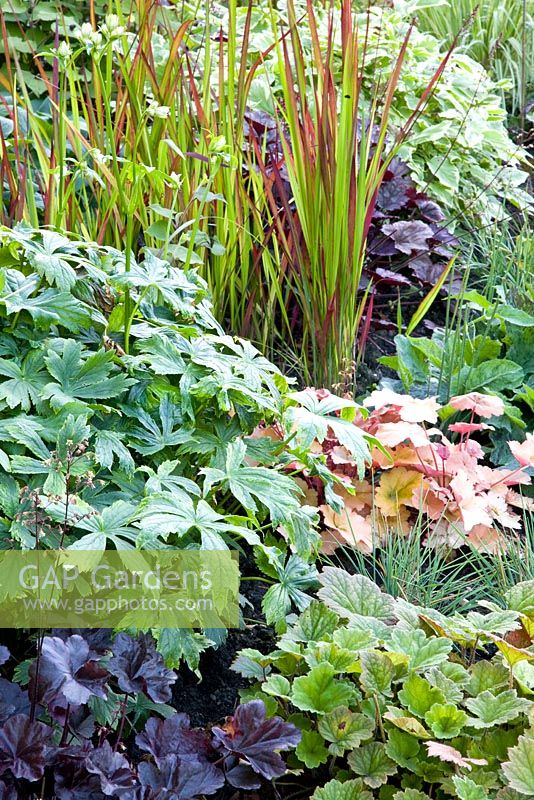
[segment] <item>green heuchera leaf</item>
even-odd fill
[[[517,745],[508,751],[508,761],[502,764],[502,769],[508,781],[509,786],[513,789],[522,794],[531,796],[534,795],[534,738],[528,735],[524,735],[519,737]]]
[[[388,656],[378,651],[362,651],[360,655],[361,667],[361,683],[366,692],[372,694],[376,693],[386,695],[391,694],[391,685],[395,671],[393,663]]]
[[[426,713],[425,720],[432,730],[435,737],[439,739],[449,739],[457,737],[468,719],[467,714],[450,703],[441,704],[437,703]]]
[[[387,756],[385,744],[377,742],[373,742],[362,746],[351,752],[348,756],[349,765],[356,774],[361,776],[366,784],[372,788],[377,788],[387,782],[389,776],[394,775],[397,771],[397,765]]]
[[[343,782],[336,780],[331,780],[323,787],[316,789],[310,800],[371,800],[372,796],[370,792],[365,790],[362,779],[354,779]]]
[[[408,788],[403,791],[396,792],[393,796],[393,800],[430,800],[429,795],[426,794],[416,789],[412,788]]]
[[[282,675],[272,674],[267,679],[262,685],[262,691],[273,696],[285,699],[289,699],[291,686],[289,680]]]
[[[312,730],[303,730],[301,740],[296,749],[296,756],[310,769],[317,767],[328,760],[328,751],[324,744],[324,741],[320,734]]]
[[[336,673],[352,673],[358,671],[359,665],[358,654],[350,650],[338,647],[334,642],[323,642],[311,647],[305,657],[306,661],[310,667],[315,666],[320,663],[330,663],[334,668]]]
[[[392,632],[389,640],[385,645],[387,650],[408,655],[409,659],[408,669],[416,671],[428,669],[430,667],[439,665],[446,661],[452,648],[452,642],[447,638],[427,637],[422,629],[406,630],[396,628]]]
[[[458,776],[453,776],[452,778],[456,791],[457,796],[462,800],[485,800],[488,796],[484,787],[477,784],[472,780],[470,778]]]
[[[505,597],[508,608],[526,616],[534,619],[534,580],[519,583],[506,592]]]
[[[415,737],[398,729],[394,728],[388,731],[388,740],[386,744],[386,753],[395,763],[404,768],[412,770],[416,768],[419,759],[420,745]]]
[[[403,684],[403,688],[399,691],[398,696],[402,704],[413,714],[420,717],[424,717],[434,703],[445,703],[445,697],[439,689],[432,687],[428,681],[415,673],[412,673]]]
[[[502,687],[507,685],[509,681],[509,670],[502,664],[482,660],[473,665],[470,678],[466,688],[469,693],[475,697],[486,690],[496,693]]]
[[[333,637],[334,642],[341,647],[356,652],[371,648],[377,645],[378,641],[371,631],[367,630],[352,628],[340,628],[334,632]]]
[[[328,607],[351,621],[368,622],[370,618],[385,622],[393,617],[393,599],[382,592],[374,582],[362,575],[351,575],[341,568],[333,567],[325,567],[319,578],[322,588],[318,591],[318,595]]]
[[[373,721],[364,714],[351,712],[347,707],[339,707],[320,718],[318,722],[318,730],[322,737],[330,744],[328,749],[334,756],[342,756],[346,750],[357,748],[361,743],[372,736],[375,727]]]
[[[314,599],[300,616],[297,623],[292,630],[292,638],[297,641],[312,642],[318,642],[326,639],[335,632],[339,625],[339,617],[322,603]],[[347,646],[337,642],[342,648]]]
[[[467,699],[464,705],[476,716],[469,720],[469,726],[481,728],[504,724],[517,718],[520,714],[527,713],[533,704],[530,700],[517,697],[517,693],[515,689],[502,692],[496,695],[487,689],[476,697]]]
[[[334,678],[335,672],[334,668],[328,663],[323,663],[311,669],[308,675],[296,678],[293,683],[291,698],[293,704],[298,708],[304,711],[310,711],[321,714],[325,714],[334,710],[339,706],[345,706],[349,705],[354,693],[353,685],[345,680],[338,680]]]

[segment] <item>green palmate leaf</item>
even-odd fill
[[[369,443],[376,441],[353,423],[358,406],[350,400],[330,395],[320,400],[313,391],[304,391],[290,395],[291,399],[298,403],[300,407],[290,407],[287,412],[288,428],[297,430],[298,440],[307,448],[316,438],[320,443],[326,438],[329,427],[336,438],[348,449],[357,465],[361,477],[363,477],[364,468],[370,457]],[[341,411],[341,416],[333,416],[336,411]]]
[[[251,544],[259,544],[260,540],[256,533],[241,525],[227,522],[225,516],[217,512],[205,500],[199,500],[195,503],[183,490],[175,488],[173,492],[165,492],[145,498],[141,503],[137,512],[138,526],[148,533],[161,536],[166,539],[171,534],[182,536],[191,531],[195,531],[212,540],[220,545],[225,546],[224,536],[232,533],[242,537]]]
[[[390,641],[386,643],[386,648],[390,651],[404,654],[409,656],[408,668],[415,671],[428,669],[430,667],[439,665],[446,661],[452,648],[452,642],[445,638],[427,637],[422,629],[408,630],[396,629],[391,634]]]
[[[372,795],[369,791],[365,790],[362,779],[353,779],[342,782],[335,780],[331,780],[323,787],[316,789],[312,796],[312,800],[371,800]]]
[[[388,731],[388,740],[386,743],[386,753],[393,761],[403,768],[413,770],[416,768],[419,760],[420,745],[415,737],[399,729],[393,728]]]
[[[435,703],[425,715],[425,721],[430,727],[435,737],[439,739],[447,739],[456,738],[468,720],[467,714],[452,703]]]
[[[362,651],[360,655],[361,667],[361,682],[362,686],[367,693],[388,695],[391,694],[391,685],[395,672],[393,663],[387,655],[377,651]]]
[[[232,664],[230,669],[245,677],[263,681],[271,671],[269,656],[265,656],[257,650],[252,648],[245,648],[238,653]],[[283,677],[281,676],[271,676],[274,677]]]
[[[356,774],[362,777],[364,782],[370,787],[374,789],[387,782],[389,776],[394,775],[397,771],[397,766],[387,755],[384,743],[373,742],[362,746],[352,751],[348,756],[349,765]]]
[[[299,610],[306,609],[311,599],[307,591],[316,584],[316,571],[315,567],[294,554],[289,556],[284,564],[283,554],[276,550],[274,554],[269,553],[269,562],[278,581],[275,585],[271,586],[262,599],[262,606],[268,623],[272,624],[283,619],[290,610],[293,602]],[[264,548],[268,553],[270,548]]]
[[[120,467],[127,473],[133,473],[135,466],[134,461],[128,449],[123,443],[124,436],[114,431],[106,430],[100,430],[96,432],[95,441],[95,460],[104,468],[111,469],[116,458]]]
[[[534,738],[527,734],[519,737],[518,741],[516,746],[509,749],[508,754],[508,761],[502,764],[501,767],[510,787],[521,794],[532,796],[534,795]]]
[[[369,579],[361,575],[351,575],[341,568],[335,567],[325,567],[319,577],[322,587],[318,594],[325,604],[343,617],[347,618],[352,621],[366,621],[366,618],[373,618],[385,622],[391,619],[393,612],[393,599],[385,594]]]
[[[199,663],[201,654],[213,644],[205,635],[186,629],[180,629],[160,628],[155,631],[158,651],[162,654],[168,667],[173,668],[178,668],[183,660],[194,673],[200,678]]]
[[[348,681],[335,679],[335,670],[329,663],[323,663],[311,669],[308,675],[296,678],[293,683],[291,698],[294,705],[301,710],[314,712],[320,714],[325,714],[332,711],[338,707],[348,705],[354,693],[353,687]]]
[[[130,549],[135,542],[138,531],[130,525],[135,513],[135,506],[127,502],[119,500],[103,510],[101,513],[83,517],[76,522],[76,528],[90,532],[83,536],[71,545],[69,549],[84,550],[104,550],[108,540],[118,549]]]
[[[49,350],[45,360],[48,371],[56,381],[48,383],[43,389],[42,397],[49,400],[54,407],[59,408],[68,403],[74,403],[79,400],[93,400],[111,399],[123,393],[134,381],[121,373],[112,374],[114,370],[114,356],[112,352],[107,352],[103,349],[91,354],[82,354],[82,344],[71,339],[63,340],[60,351]]]
[[[469,726],[480,728],[490,727],[510,722],[515,719],[521,714],[527,714],[533,706],[532,701],[518,697],[515,689],[505,691],[496,695],[488,690],[484,691],[476,697],[466,700],[465,704],[469,711],[476,716],[469,720]]]
[[[161,400],[158,409],[159,425],[150,414],[139,408],[134,415],[143,427],[138,427],[133,431],[131,446],[137,451],[145,456],[155,454],[167,447],[174,447],[188,440],[191,435],[191,430],[183,426],[181,414],[177,406],[173,404],[169,394],[165,394]]]
[[[462,800],[484,800],[488,797],[486,789],[484,787],[477,784],[469,778],[460,776],[453,776],[452,779],[458,797]]]
[[[341,756],[347,751],[358,747],[364,741],[371,737],[375,727],[373,721],[364,714],[351,712],[347,707],[341,706],[319,718],[318,729],[322,737],[330,744],[328,749],[334,756]]]
[[[32,404],[34,405],[41,401],[41,392],[48,378],[44,370],[44,359],[41,351],[31,351],[19,365],[13,360],[8,360],[0,357],[0,374],[8,378],[0,386],[0,399],[4,399],[10,408],[14,408],[20,405],[23,410],[29,410]]]
[[[324,745],[324,741],[320,734],[312,730],[303,730],[301,736],[301,740],[297,746],[295,751],[298,758],[310,769],[317,767],[328,760],[328,751]]]
[[[268,508],[274,523],[282,523],[290,513],[298,510],[299,506],[297,497],[300,493],[300,488],[292,479],[273,470],[262,467],[252,467],[242,466],[246,453],[246,444],[241,440],[237,440],[227,446],[226,466],[224,470],[210,468],[203,470],[205,477],[204,492],[209,492],[214,485],[220,483],[226,486],[247,511],[258,512],[257,501]]]
[[[441,691],[437,688],[433,688],[427,680],[413,672],[405,681],[402,689],[398,692],[399,699],[404,706],[413,714],[419,717],[424,717],[434,703],[441,703],[445,702],[445,697]]]
[[[90,310],[68,292],[61,292],[51,288],[45,289],[32,296],[37,289],[39,282],[37,276],[26,277],[15,270],[6,270],[7,278],[3,294],[0,298],[0,304],[4,304],[8,315],[27,311],[37,326],[44,328],[48,327],[52,324],[58,324],[70,331],[76,332],[90,324],[91,318]]]

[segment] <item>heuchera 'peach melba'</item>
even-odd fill
[[[312,449],[325,454],[328,467],[343,483],[344,488],[336,491],[344,502],[344,509],[337,513],[327,504],[319,481],[302,471],[302,483],[315,491],[325,531],[323,549],[330,552],[338,546],[348,544],[366,552],[379,545],[386,533],[397,532],[407,535],[422,514],[426,542],[457,547],[468,542],[481,551],[494,553],[506,547],[507,535],[521,527],[520,511],[534,505],[511,487],[531,483],[524,467],[534,466],[534,436],[528,434],[525,442],[509,442],[510,449],[520,466],[512,470],[493,468],[483,463],[484,451],[473,435],[482,433],[491,426],[475,420],[476,417],[490,418],[505,413],[501,398],[473,393],[452,398],[450,404],[455,410],[468,412],[468,419],[452,423],[443,431],[436,427],[440,407],[435,398],[420,400],[388,390],[372,392],[364,405],[372,410],[366,420],[359,414],[355,423],[379,440],[387,452],[373,449],[372,462],[365,480],[358,480],[356,466],[349,453],[331,434],[322,443],[314,442]]]

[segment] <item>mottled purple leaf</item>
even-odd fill
[[[176,679],[175,673],[165,667],[163,657],[156,651],[153,638],[147,634],[140,634],[134,639],[125,633],[119,633],[113,644],[113,656],[109,662],[109,671],[117,677],[120,688],[127,693],[142,692],[155,702],[166,703],[171,699],[171,685]]]
[[[59,800],[105,800],[105,796],[102,792],[99,777],[95,774],[91,774],[87,769],[85,763],[93,749],[91,743],[84,743],[83,747],[73,746],[58,749],[55,758],[53,768],[55,794]]]
[[[164,757],[174,754],[182,758],[194,757],[200,759],[205,758],[213,752],[209,735],[202,729],[191,729],[189,717],[182,713],[177,713],[163,720],[155,717],[150,718],[145,725],[145,730],[136,736],[136,742],[139,748],[153,755],[157,764]]]
[[[37,695],[46,703],[54,702],[57,693],[61,692],[68,702],[76,705],[85,704],[91,695],[106,699],[105,687],[109,674],[97,661],[92,659],[88,643],[80,635],[73,635],[64,641],[58,637],[44,637],[40,660],[33,663],[30,669],[30,675],[33,682],[37,681]]]
[[[182,760],[178,756],[172,755],[162,759],[158,767],[154,764],[142,762],[139,766],[139,778],[142,786],[151,788],[155,800],[191,800],[201,795],[212,794],[222,787],[225,781],[222,771],[214,765],[197,759],[188,759]]]
[[[266,718],[266,709],[262,701],[254,700],[239,706],[233,717],[229,717],[224,726],[213,728],[214,737],[223,753],[233,755],[248,761],[254,770],[268,779],[279,777],[285,773],[286,765],[278,752],[294,747],[299,743],[301,736],[300,731],[294,726],[278,717]]]
[[[101,747],[94,749],[90,756],[86,760],[85,765],[89,773],[96,774],[100,781],[102,792],[108,796],[115,796],[119,797],[134,785],[134,776],[126,759],[123,755],[113,751],[109,742],[105,741]]]
[[[0,729],[0,775],[9,769],[15,778],[22,778],[32,781],[40,779],[43,775],[47,759],[48,751],[52,744],[52,729],[40,722],[32,722],[28,716],[19,714],[10,718]]]
[[[390,237],[394,242],[398,250],[403,253],[410,254],[414,251],[422,251],[428,248],[428,241],[433,235],[432,228],[427,224],[417,220],[415,221],[399,221],[383,225],[382,230],[384,234]]]
[[[30,708],[30,704],[27,692],[22,690],[17,684],[0,677],[0,725],[13,716],[20,714],[29,714]]]
[[[18,792],[12,781],[8,778],[5,780],[0,780],[0,800],[20,800]]]
[[[89,629],[74,628],[72,629],[52,629],[52,635],[60,638],[65,641],[72,635],[81,635],[89,645],[90,651],[97,655],[103,655],[111,650],[112,646],[112,630],[107,628]]]
[[[392,285],[411,285],[412,282],[405,276],[400,273],[380,267],[378,267],[369,274],[375,277],[375,283],[380,281]]]

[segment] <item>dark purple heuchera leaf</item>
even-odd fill
[[[433,230],[429,225],[420,221],[406,221],[402,220],[392,223],[388,223],[382,226],[382,230],[383,234],[390,237],[394,242],[397,249],[401,252],[409,255],[414,251],[423,251],[428,249],[428,240],[433,237]]]
[[[301,739],[300,731],[294,726],[278,717],[266,718],[265,704],[259,700],[253,700],[238,707],[233,717],[229,717],[224,726],[213,728],[213,734],[223,754],[231,755],[241,759],[246,759],[255,771],[268,779],[279,777],[285,773],[286,765],[278,752],[295,747]]]
[[[412,283],[409,278],[397,272],[379,267],[369,273],[375,279],[375,283],[382,282],[392,285],[411,285]]]
[[[135,639],[124,633],[119,633],[113,644],[113,656],[109,662],[109,669],[112,674],[117,677],[120,688],[127,693],[142,692],[155,702],[166,703],[172,698],[170,686],[176,679],[175,673],[165,667],[163,657],[156,651],[153,638],[146,634],[141,634]]]
[[[163,720],[153,717],[147,721],[144,732],[137,735],[136,742],[139,748],[153,755],[157,763],[167,756],[174,754],[182,758],[194,757],[202,760],[214,753],[209,735],[203,730],[190,728],[190,721],[188,715],[181,713],[177,713],[172,716]]]
[[[212,794],[222,787],[225,782],[223,771],[211,763],[192,758],[182,759],[174,754],[161,760],[158,768],[154,764],[144,763],[139,764],[139,779],[143,787],[152,791],[150,796],[154,800],[190,800],[199,796]]]
[[[88,742],[81,746],[73,746],[58,749],[53,765],[54,783],[55,794],[59,800],[105,800],[105,796],[102,792],[100,780],[98,776],[89,772],[86,767],[86,760],[93,750],[92,745]]]
[[[30,674],[34,686],[37,672],[37,696],[44,702],[53,703],[60,691],[68,702],[76,705],[85,704],[91,695],[106,699],[105,687],[109,674],[92,656],[88,643],[80,635],[73,635],[64,641],[58,637],[45,637],[43,641],[40,662],[35,661],[30,668]]]
[[[444,219],[444,215],[438,204],[428,198],[426,194],[417,192],[414,188],[410,188],[407,192],[407,198],[409,203],[409,207],[417,208],[425,221],[439,223]]]
[[[16,684],[0,677],[0,725],[13,716],[20,714],[29,714],[30,708],[30,704],[27,692],[24,691]]]
[[[0,780],[0,800],[19,800],[19,796],[17,790],[9,778],[5,780]]]
[[[11,656],[10,652],[8,648],[0,645],[0,666],[7,662]]]
[[[105,795],[119,797],[134,786],[134,776],[126,758],[112,749],[109,742],[105,741],[101,747],[95,748],[86,760],[85,765],[88,772],[95,775],[99,778],[102,791]]]
[[[70,732],[80,739],[90,739],[94,732],[95,725],[93,716],[87,705],[73,705],[59,692],[48,704],[48,711],[52,719],[56,722],[63,728],[68,717],[68,727]]]
[[[60,638],[65,641],[72,635],[79,635],[83,637],[88,644],[90,649],[93,653],[101,656],[110,651],[112,647],[112,630],[107,628],[93,629],[86,629],[75,628],[71,629],[52,629],[52,635]]]
[[[408,203],[408,192],[413,186],[413,182],[409,174],[409,170],[407,164],[398,158],[393,158],[387,169],[382,183],[379,189],[377,199],[377,207],[385,211],[396,211],[406,207]]]
[[[40,779],[43,775],[49,753],[52,752],[52,729],[40,722],[32,722],[28,716],[19,714],[10,718],[0,729],[0,775],[9,769],[15,778],[21,778],[33,781]]]

